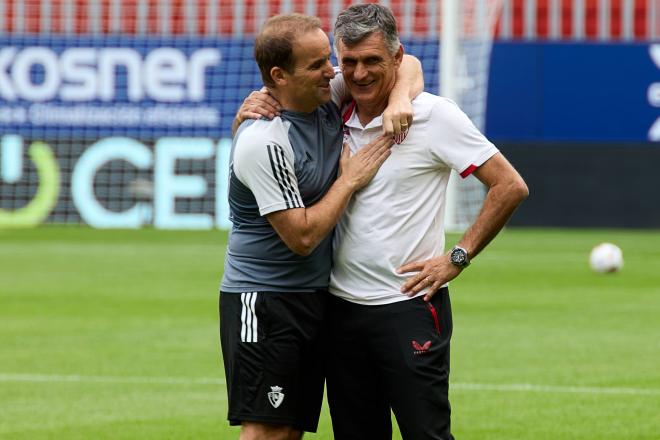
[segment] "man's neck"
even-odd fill
[[[387,91],[381,98],[366,102],[358,102],[356,99],[356,109],[357,115],[363,127],[370,123],[373,119],[381,115],[387,107],[389,101],[389,97],[395,85],[395,80],[396,76],[393,76],[392,81],[386,89]]]
[[[271,96],[277,100],[280,104],[284,110],[294,111],[295,112],[310,113],[314,111],[316,107],[309,108],[302,106],[285,93],[284,94],[281,90],[277,90],[271,87],[270,92]]]
[[[371,102],[367,104],[358,102],[356,100],[356,109],[357,115],[363,127],[368,125],[373,119],[381,115],[384,111],[387,106],[389,96],[385,96],[383,99],[377,102]]]

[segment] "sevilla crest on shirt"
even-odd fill
[[[398,134],[395,134],[392,138],[396,144],[400,144],[403,143],[406,138],[408,134],[408,130],[405,130]]]

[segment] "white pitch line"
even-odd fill
[[[560,386],[524,384],[487,384],[465,383],[455,383],[450,385],[450,389],[473,391],[492,391],[515,392],[559,393],[586,394],[632,395],[643,395],[660,396],[660,389],[654,388],[641,389],[643,388],[603,387]]]
[[[223,378],[158,377],[138,376],[89,376],[83,375],[27,374],[0,373],[0,382],[63,382],[86,383],[120,383],[143,384],[186,385],[225,385],[227,381]],[[656,388],[602,387],[561,386],[522,384],[459,383],[450,384],[450,390],[461,391],[491,391],[514,392],[561,393],[584,394],[631,395],[641,395],[660,396],[660,389]]]

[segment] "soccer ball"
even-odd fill
[[[611,273],[619,271],[623,265],[623,257],[621,249],[617,246],[611,243],[601,243],[593,248],[590,254],[590,258],[589,260],[591,269],[596,272],[601,273]]]

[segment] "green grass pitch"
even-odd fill
[[[42,227],[34,230],[0,230],[0,439],[236,439],[238,431],[225,421],[227,403],[219,351],[217,293],[226,242],[225,232],[102,231],[79,227]],[[578,230],[508,230],[502,233],[452,285],[454,331],[450,398],[454,407],[453,430],[458,440],[660,439],[660,231]],[[613,241],[623,248],[625,261],[623,272],[612,275],[591,274],[586,261],[590,247],[602,241]],[[329,415],[325,406],[317,435],[307,435],[305,439],[332,439]]]

